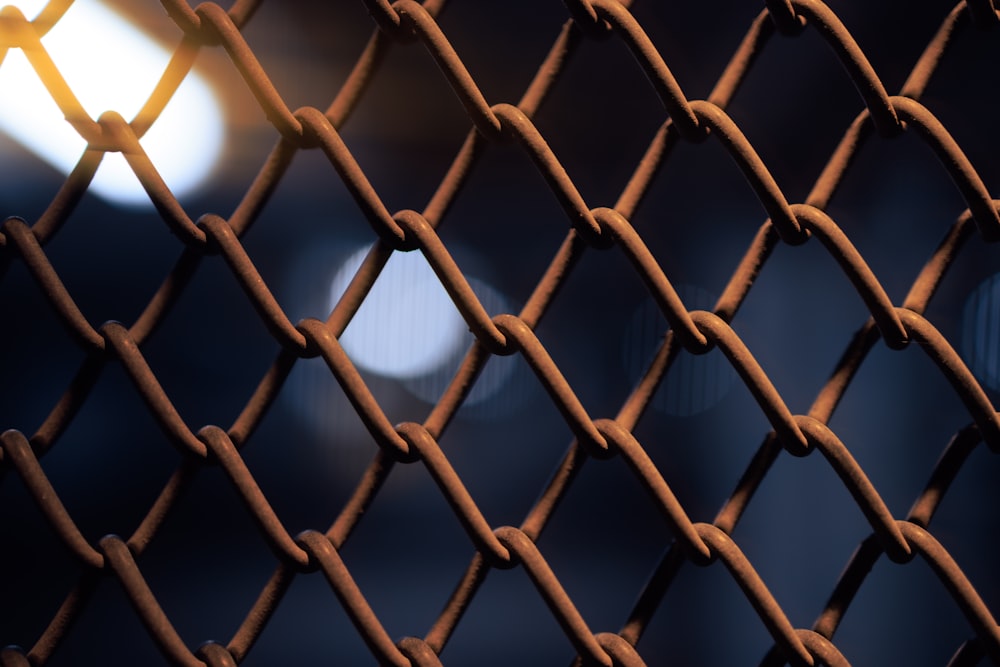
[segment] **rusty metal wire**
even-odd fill
[[[519,101],[489,100],[438,21],[444,1],[365,0],[374,33],[329,106],[290,108],[244,35],[260,3],[237,1],[228,9],[210,1],[193,8],[183,0],[160,0],[177,29],[174,57],[142,111],[130,121],[113,112],[90,119],[47,54],[41,39],[72,3],[52,1],[32,22],[10,7],[0,17],[2,47],[21,50],[89,149],[41,214],[29,221],[8,210],[0,234],[0,269],[21,262],[84,357],[68,387],[33,433],[7,429],[0,438],[2,484],[20,480],[75,565],[76,581],[39,635],[20,637],[0,654],[1,665],[44,665],[53,660],[101,588],[117,580],[159,653],[172,665],[233,665],[247,660],[296,578],[324,579],[377,663],[396,665],[448,664],[447,647],[492,569],[522,568],[582,664],[645,665],[642,638],[685,564],[726,570],[774,643],[762,665],[868,664],[864,655],[843,655],[835,633],[881,555],[902,566],[921,556],[966,620],[970,637],[949,664],[1000,663],[1000,625],[950,543],[934,533],[931,519],[978,443],[1000,452],[1000,419],[986,391],[927,312],[945,274],[969,244],[1000,240],[1000,209],[983,178],[923,96],[943,57],[970,27],[992,30],[1000,17],[991,0],[962,1],[947,14],[896,96],[887,91],[865,51],[835,11],[819,0],[767,1],[706,99],[697,99],[675,78],[662,45],[654,43],[626,1],[565,0],[566,22]],[[182,635],[144,570],[144,557],[182,496],[213,466],[222,470],[273,556],[274,570],[232,637],[218,642]],[[620,457],[660,513],[673,540],[617,632],[595,631],[566,589],[538,539],[571,489],[585,460]],[[341,553],[399,463],[424,466],[476,552],[426,635],[393,640]],[[299,359],[318,358],[325,363],[370,435],[374,459],[328,527],[291,533],[243,454]],[[375,283],[392,253],[422,252],[476,339],[426,419],[395,424],[339,340]],[[870,528],[811,627],[797,627],[761,577],[735,529],[779,456],[805,457],[818,450],[847,491]],[[203,50],[223,51],[279,138],[255,179],[229,214],[191,213],[174,197],[140,143]],[[840,439],[830,420],[879,339],[891,350],[920,347],[967,411],[970,424],[955,433],[907,516],[896,516],[858,461],[855,443]],[[175,471],[129,535],[94,538],[80,527],[43,465],[92,395],[107,365],[119,365],[177,455]],[[744,175],[766,217],[711,311],[688,308],[672,280],[672,267],[651,250],[635,219],[656,175],[681,144],[718,143]],[[518,312],[491,313],[479,298],[439,230],[481,156],[495,144],[508,144],[531,160],[564,213],[564,239]],[[441,441],[493,356],[521,355],[574,438],[520,525],[498,525],[489,519]],[[718,347],[749,391],[771,429],[714,520],[699,517],[678,498],[657,447],[637,435],[637,426],[680,354],[703,355]],[[181,301],[200,266],[219,255],[278,348],[271,365],[230,426],[189,424],[147,359],[147,344]],[[134,321],[93,324],[45,249],[71,224],[103,154],[122,152],[175,241],[178,259]],[[303,151],[322,153],[370,227],[375,244],[333,310],[292,322],[243,239]],[[793,252],[816,236],[870,316],[848,343],[839,363],[806,412],[797,414],[758,360],[734,321],[775,252]],[[563,76],[566,64],[590,40],[621,40],[647,79],[666,117],[616,202],[587,201],[536,122],[541,106]],[[863,144],[904,134],[916,136],[938,159],[966,204],[898,306],[830,206]],[[473,126],[425,208],[392,211],[341,133],[392,49],[422,49],[434,60]],[[759,59],[774,41],[809,34],[825,40],[858,93],[858,113],[804,200],[784,192],[729,108]],[[652,362],[612,419],[590,412],[538,330],[590,249],[623,254],[670,326]],[[0,593],[0,604],[14,608],[24,602]],[[18,549],[10,530],[5,528],[4,550]],[[20,572],[44,585],[49,572]]]

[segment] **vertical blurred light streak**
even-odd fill
[[[963,315],[963,351],[970,368],[979,380],[994,390],[1000,390],[1000,338],[997,333],[1000,316],[1000,273],[987,279],[974,290],[966,302]]]

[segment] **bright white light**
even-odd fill
[[[516,367],[517,355],[493,357],[481,372],[463,404],[466,408],[483,403],[497,395],[508,383]],[[470,335],[463,346],[456,348],[448,361],[444,363],[434,372],[424,376],[407,380],[404,384],[410,391],[423,400],[429,403],[436,403],[453,378],[455,372],[467,352],[472,340]],[[488,313],[495,314],[512,312],[510,304],[504,295],[487,284],[471,276],[466,276],[469,284]]]
[[[105,111],[114,110],[130,121],[146,102],[170,59],[170,54],[122,17],[96,0],[76,0],[50,31],[42,39],[43,46],[88,114],[95,120]],[[182,196],[206,177],[221,150],[223,128],[220,108],[207,84],[193,72],[188,75],[158,119],[140,141],[158,172],[175,195]],[[66,120],[20,49],[10,49],[0,66],[0,129],[67,175],[80,159],[87,144]],[[147,195],[120,153],[106,154],[90,188],[107,200],[126,205],[150,205]],[[46,3],[42,0],[14,0],[15,4],[30,21]]]
[[[393,253],[370,292],[340,339],[342,346],[356,365],[381,375],[403,379],[429,374],[450,360],[456,351],[463,350],[471,343],[471,335],[466,324],[430,266],[419,251]],[[368,248],[364,248],[351,255],[334,277],[331,287],[331,307],[340,299],[368,252]]]

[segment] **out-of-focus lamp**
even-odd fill
[[[78,101],[94,121],[105,111],[114,110],[130,121],[147,101],[170,60],[170,54],[125,18],[96,0],[76,0],[41,39],[42,46]],[[161,177],[176,196],[183,196],[207,177],[221,150],[224,136],[221,108],[208,85],[194,72],[190,72],[149,130],[139,141]],[[0,67],[0,130],[67,175],[75,167],[88,144],[67,120],[20,48],[7,48]],[[124,205],[138,206],[151,204],[142,186],[120,153],[106,154],[89,189],[109,201]],[[31,20],[45,7],[45,0],[17,0],[0,15],[0,46],[5,47],[18,13]]]

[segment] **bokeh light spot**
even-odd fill
[[[91,118],[96,119],[105,111],[114,110],[130,121],[137,114],[151,94],[170,60],[170,54],[127,20],[96,0],[77,0],[42,38],[42,44],[68,85]],[[196,73],[191,71],[140,143],[161,177],[176,197],[184,195],[207,177],[221,151],[224,133],[221,109],[209,86]],[[0,106],[0,129],[45,161],[66,175],[76,166],[87,144],[66,119],[20,48],[11,48],[0,66],[0,92],[6,103]],[[107,153],[89,189],[113,203],[132,206],[152,206],[144,190],[121,153]],[[46,5],[42,0],[20,0],[14,4],[30,20]]]
[[[962,351],[968,365],[977,378],[993,390],[1000,390],[1000,274],[996,274],[979,285],[968,298],[964,306],[962,325]]]
[[[516,368],[516,356],[492,357],[481,372],[462,404],[467,408],[486,403],[505,388]],[[448,360],[439,366],[437,371],[423,376],[407,380],[404,385],[415,395],[428,403],[436,403],[452,380],[456,370],[463,360],[473,340],[471,332],[463,344],[456,348]],[[504,295],[489,285],[473,277],[467,279],[487,313],[493,315],[512,312],[510,303]],[[481,411],[487,418],[502,411],[487,408]]]
[[[396,252],[389,259],[364,302],[340,338],[340,342],[355,364],[374,373],[399,379],[412,378],[433,372],[471,341],[467,326],[439,280],[421,253],[415,251],[406,253]],[[331,287],[331,307],[338,302],[369,251],[367,247],[353,253],[334,276]]]

